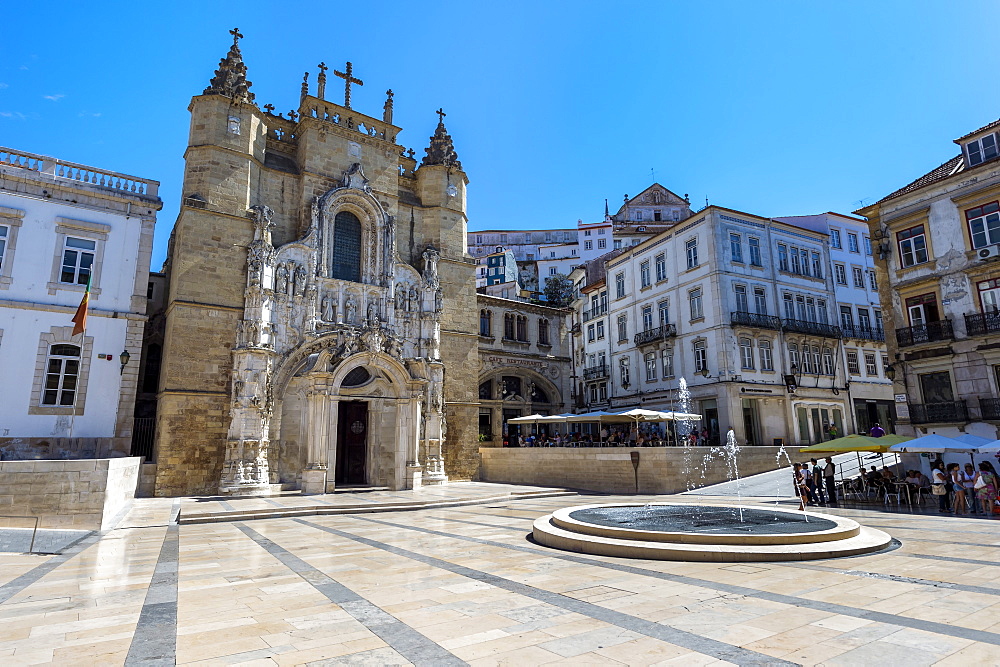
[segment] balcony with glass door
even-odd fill
[[[945,319],[903,328],[895,330],[898,347],[907,347],[930,342],[938,342],[955,340],[951,320]]]

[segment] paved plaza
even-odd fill
[[[554,551],[529,540],[532,520],[561,507],[590,502],[630,502],[636,497],[582,495],[503,485],[457,483],[418,492],[379,492],[265,499],[140,499],[117,529],[85,537],[57,555],[0,554],[0,656],[5,664],[145,664],[362,665],[706,664],[955,665],[1000,663],[1000,521],[858,508],[821,509],[887,531],[902,542],[898,549],[865,557],[796,563],[712,564],[615,559]],[[732,498],[685,494],[669,498],[684,503],[732,502]],[[321,506],[345,513],[285,515],[288,508]],[[277,513],[273,518],[247,519],[269,508]]]

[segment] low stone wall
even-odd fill
[[[39,517],[39,528],[69,528],[95,530],[105,530],[112,527],[116,519],[133,501],[138,481],[142,457],[124,457],[107,459],[0,461],[0,515]],[[0,526],[6,520],[0,518]]]
[[[608,493],[669,494],[687,490],[689,480],[696,487],[727,481],[729,477],[728,464],[719,455],[711,457],[712,447],[626,448],[505,448],[483,447],[480,451],[482,460],[481,479],[485,481],[562,487]],[[742,447],[738,460],[739,473],[743,477],[776,469],[777,447]],[[630,452],[639,452],[638,490]]]

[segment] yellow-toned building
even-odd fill
[[[955,140],[958,155],[872,205],[856,211],[868,219],[875,255],[899,426],[897,432],[905,434],[932,432],[953,436],[963,431],[995,439],[1000,421],[1000,153],[997,148],[1000,119]]]

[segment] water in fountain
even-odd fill
[[[742,498],[738,465],[738,457],[740,449],[736,439],[734,429],[729,429],[727,436],[727,443],[723,449],[723,453],[727,462],[729,477],[734,478],[736,486],[740,519],[741,523],[743,522],[743,515]]]
[[[794,470],[793,472],[794,465],[784,445],[783,439],[776,456],[776,464],[779,471],[781,470],[781,460],[783,456],[789,466],[788,470],[792,473],[792,489],[794,494],[798,497],[798,490],[795,485]],[[775,507],[777,508],[778,503],[781,496],[781,475],[778,475],[776,483],[776,492]],[[804,513],[803,515],[805,522],[809,522],[808,514]]]
[[[692,456],[689,437],[693,424],[687,420],[675,420],[675,435],[685,449],[682,464],[682,472],[685,479],[687,490],[691,491],[694,487],[691,480],[692,466]],[[678,412],[685,413],[690,413],[691,405],[691,393],[688,387],[686,379],[682,376],[678,383]]]

